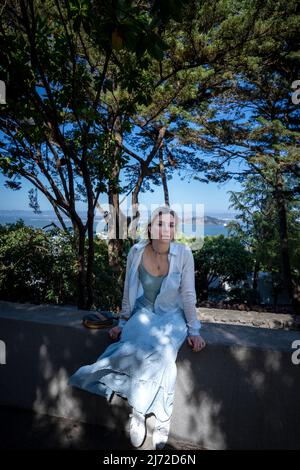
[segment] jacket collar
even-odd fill
[[[139,251],[143,249],[149,244],[149,240],[148,239],[144,239],[134,245],[135,250]],[[170,242],[170,248],[169,253],[173,255],[177,255],[177,246],[176,242],[172,241],[174,242]]]

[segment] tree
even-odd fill
[[[103,96],[106,90],[114,90],[110,78],[116,70],[121,76],[124,70],[120,69],[113,51],[122,48],[140,61],[140,70],[143,66],[142,57],[146,51],[152,57],[161,57],[164,45],[155,31],[161,9],[159,5],[128,1],[114,1],[98,2],[90,0],[60,2],[56,0],[41,1],[25,0],[8,0],[2,8],[0,28],[3,46],[1,50],[1,74],[8,83],[7,106],[1,108],[0,123],[1,141],[1,169],[8,178],[7,185],[14,190],[20,189],[22,177],[26,179],[39,191],[44,194],[52,205],[61,224],[64,228],[63,216],[70,217],[77,239],[78,263],[78,307],[89,309],[93,303],[93,283],[92,268],[94,257],[93,233],[94,215],[101,193],[108,193],[110,203],[119,192],[118,169],[125,162],[116,144],[127,119],[122,119],[119,112],[112,113]],[[123,114],[135,102],[144,99],[143,92],[137,91],[133,77],[127,73],[127,81],[123,79],[123,94],[132,93],[132,99],[124,98]],[[87,203],[86,220],[82,220],[77,209],[78,199]],[[166,22],[172,14],[169,9],[162,17]],[[32,204],[38,210],[37,198]],[[88,237],[88,248],[86,254],[85,241]]]
[[[252,257],[250,252],[246,250],[242,242],[236,237],[226,237],[219,235],[220,236],[205,237],[202,249],[194,252],[197,291],[200,295],[200,300],[207,300],[209,287],[216,280],[220,280],[221,283],[228,282],[233,284],[246,279],[249,271],[251,269]]]
[[[300,72],[298,22],[299,24],[299,3],[290,1],[287,9],[285,3],[280,1],[268,3],[261,13],[261,21],[257,22],[256,28],[266,32],[272,28],[272,35],[267,35],[267,40],[259,47],[255,41],[250,42],[244,49],[245,54],[240,57],[239,68],[234,63],[235,73],[231,81],[231,88],[221,96],[211,101],[208,114],[195,120],[199,140],[203,140],[212,157],[209,161],[195,162],[194,169],[203,171],[205,175],[202,180],[223,182],[232,177],[242,182],[250,173],[259,175],[272,190],[276,206],[280,240],[281,267],[283,280],[296,313],[300,313],[299,281],[293,277],[287,220],[287,201],[296,200],[299,194],[299,137],[300,109],[291,101],[291,85]],[[274,6],[274,13],[270,14],[270,5]],[[242,168],[237,167],[238,162]]]
[[[231,207],[237,211],[236,220],[231,222],[228,226],[229,230],[229,234],[239,238],[248,248],[252,254],[254,263],[253,274],[253,289],[257,288],[259,271],[268,271],[276,281],[276,290],[283,287],[280,250],[280,239],[277,207],[273,194],[272,187],[268,186],[265,180],[257,175],[249,175],[243,184],[243,191],[237,192],[231,190],[230,195]],[[300,242],[298,226],[299,212],[299,202],[295,201],[290,201],[287,205],[287,219],[291,257],[291,265],[294,276],[299,278],[299,252]]]
[[[173,3],[171,0],[147,2],[119,0],[112,1],[72,0],[59,1],[7,0],[1,18],[1,33],[4,45],[1,51],[1,73],[5,73],[9,83],[8,106],[1,110],[0,127],[3,136],[1,168],[9,178],[8,185],[15,190],[20,187],[20,178],[25,178],[47,197],[63,224],[62,214],[70,218],[78,238],[78,305],[82,308],[91,308],[93,292],[93,226],[95,209],[100,207],[99,200],[100,194],[107,194],[116,215],[116,238],[109,241],[110,264],[119,270],[119,258],[124,246],[119,231],[119,218],[128,222],[120,210],[119,196],[123,189],[119,183],[122,169],[129,171],[130,183],[124,190],[132,193],[133,207],[137,207],[139,191],[149,188],[150,182],[163,183],[165,200],[169,203],[167,183],[174,169],[185,170],[187,164],[191,175],[212,169],[194,154],[200,148],[210,151],[211,143],[198,135],[193,127],[199,115],[192,112],[196,109],[205,112],[207,99],[214,98],[231,86],[241,52],[254,43],[257,50],[258,39],[271,36],[269,30],[260,27],[260,21],[266,17],[266,9],[261,8],[260,1],[242,2],[220,0],[199,2],[191,1]],[[77,210],[78,197],[85,201],[88,207],[86,221],[81,219]],[[143,157],[127,146],[137,135],[137,128],[140,133],[135,145],[144,150]],[[88,249],[85,253],[84,240],[88,236]],[[32,198],[32,205],[38,209],[38,202]],[[185,147],[188,139],[191,144],[190,150]],[[225,176],[222,169],[218,177]]]
[[[159,29],[162,38],[168,48],[161,61],[151,63],[144,79],[144,88],[150,85],[151,99],[140,106],[136,106],[136,112],[128,116],[131,131],[124,133],[120,147],[131,160],[123,167],[128,183],[123,192],[127,195],[132,194],[134,231],[138,224],[139,218],[138,203],[139,193],[150,190],[151,184],[163,186],[165,203],[170,204],[168,189],[168,181],[176,170],[188,178],[195,176],[194,166],[196,161],[199,169],[200,160],[195,153],[206,144],[191,129],[190,124],[193,120],[193,115],[190,111],[191,106],[197,106],[198,113],[204,113],[209,98],[223,93],[228,87],[228,64],[234,62],[243,49],[246,42],[253,38],[254,25],[260,10],[259,3],[240,2],[238,8],[236,2],[207,1],[203,2],[187,2],[180,23],[171,20],[166,26],[161,22]],[[118,56],[118,60],[123,62],[124,58]]]
[[[239,95],[244,97],[243,105],[246,106],[246,99],[252,110],[251,118],[242,122],[236,121],[222,126],[221,136],[218,134],[216,146],[220,157],[216,165],[223,169],[225,159],[230,161],[234,158],[238,158],[244,162],[244,169],[235,178],[242,182],[251,172],[263,179],[268,187],[272,189],[272,195],[276,205],[277,220],[280,239],[281,265],[283,282],[296,312],[300,312],[300,300],[298,290],[299,280],[293,278],[287,218],[287,206],[289,202],[299,200],[299,166],[298,151],[300,132],[299,124],[300,110],[291,105],[288,78],[282,78],[277,74],[261,72],[257,78],[253,77],[251,82],[239,84]],[[222,124],[218,121],[213,123],[212,127],[220,129]]]

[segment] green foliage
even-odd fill
[[[244,283],[244,285],[240,287],[234,287],[225,293],[223,292],[222,300],[224,300],[230,304],[241,304],[256,305],[260,304],[260,298],[259,294],[257,290],[250,287],[248,283]]]
[[[77,222],[79,218],[74,216],[75,201],[89,199],[90,214],[100,193],[130,193],[136,186],[142,171],[144,176],[139,191],[152,190],[150,184],[161,184],[156,144],[159,131],[164,127],[166,131],[160,148],[165,162],[165,179],[170,180],[174,169],[202,182],[223,182],[232,177],[243,183],[246,173],[262,174],[269,185],[282,172],[286,201],[295,201],[294,193],[299,194],[298,150],[299,138],[299,111],[291,105],[290,87],[299,70],[299,18],[297,1],[270,0],[264,3],[257,0],[178,1],[168,0],[145,2],[130,0],[52,0],[28,2],[7,1],[1,10],[1,27],[0,74],[8,78],[7,106],[1,108],[0,117],[1,144],[0,169],[8,179],[6,186],[16,191],[22,186],[18,179],[25,178],[43,193],[55,207]],[[36,297],[60,302],[75,297],[74,265],[75,253],[66,251],[71,258],[62,290],[57,279],[66,259],[56,266],[56,257],[49,248],[50,241],[42,235],[30,237],[24,227],[16,232],[16,247],[8,234],[3,253],[2,276],[11,276],[12,282],[2,282],[3,292],[10,286],[17,292],[19,275],[24,281],[19,290],[26,296],[31,288],[36,290]],[[221,241],[209,251],[208,239],[200,251],[209,261],[209,267],[203,258],[202,276],[209,279],[215,272],[232,282],[241,277],[247,263],[232,263],[235,255],[242,257],[244,240],[240,228],[236,227],[241,243],[240,247],[226,246],[227,241]],[[269,220],[254,211],[253,216],[254,229],[246,241],[262,264],[276,271],[279,264],[277,232],[271,233]],[[105,293],[107,282],[114,274],[108,269],[104,248],[95,242],[99,283],[95,282],[97,299],[106,305],[113,305],[114,293]],[[299,265],[299,238],[296,230],[290,230],[294,271]],[[43,253],[54,274],[54,285],[46,280],[41,261]],[[13,277],[10,257],[16,265],[25,268],[22,260],[30,260],[27,279],[17,270]],[[23,231],[37,258],[31,258],[22,242],[19,231]],[[141,162],[140,152],[148,152],[149,148],[153,149],[151,165]],[[128,173],[129,187],[121,188],[120,173],[124,168]],[[37,193],[30,191],[30,206],[39,211]],[[244,163],[243,170],[227,167],[235,158]],[[224,254],[228,266],[215,259],[212,252]],[[132,149],[131,153],[121,150],[120,142]],[[134,149],[138,156],[134,164],[130,162]],[[23,257],[17,258],[18,243]],[[251,110],[245,118],[246,105]],[[112,285],[120,285],[114,277]]]
[[[118,311],[121,306],[123,292],[126,262],[129,245],[125,245],[123,253],[119,260],[120,266],[120,270],[123,275],[120,281],[120,274],[114,271],[114,270],[109,264],[108,249],[106,241],[102,240],[96,239],[94,245],[95,249],[94,276],[94,306],[103,310],[107,310]]]
[[[203,293],[202,289],[207,295],[209,287],[218,278],[222,283],[226,282],[233,285],[247,279],[247,274],[251,271],[253,260],[251,254],[246,249],[239,239],[234,237],[224,237],[223,234],[218,236],[211,236],[205,237],[203,247],[194,252],[196,283],[197,297],[201,298]]]
[[[68,238],[62,234],[54,232],[48,233],[43,230],[25,226],[21,219],[14,224],[0,225],[0,284],[1,298],[5,300],[17,300],[23,302],[28,301],[34,303],[50,302],[59,303],[70,302],[74,294],[75,285],[76,263]]]
[[[277,209],[272,187],[261,177],[257,175],[250,175],[245,180],[243,186],[243,190],[239,192],[230,192],[230,207],[237,211],[236,220],[232,222],[228,225],[229,235],[237,237],[245,244],[253,255],[253,258],[260,271],[269,272],[274,278],[282,287],[281,266],[279,222]],[[300,234],[299,229],[300,207],[300,202],[293,198],[287,198],[286,205],[288,236],[292,270],[294,277],[300,279]],[[287,194],[289,191],[289,181],[287,178],[286,183]]]
[[[251,270],[252,258],[251,254],[246,249],[239,239],[232,237],[226,237],[223,235],[205,237],[203,247],[194,253],[196,271],[199,273],[206,273],[211,281],[216,277],[220,277],[223,282],[235,283],[246,278],[247,273]]]
[[[19,220],[14,224],[0,225],[0,296],[1,300],[37,303],[69,304],[76,305],[77,299],[77,258],[71,233],[66,233],[58,229],[52,229],[48,231],[25,226],[23,221]],[[103,309],[116,310],[120,305],[123,292],[123,283],[118,282],[118,277],[109,266],[106,241],[96,239],[94,243],[95,253],[95,259],[93,276],[95,297],[94,306]],[[126,256],[129,246],[127,246],[120,262],[125,270]]]

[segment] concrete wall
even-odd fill
[[[271,330],[232,325],[204,324],[202,334],[207,341],[207,348],[202,353],[193,353],[186,343],[180,350],[177,361],[178,371],[175,401],[170,434],[172,438],[209,449],[280,449],[300,448],[300,402],[299,398],[300,382],[300,365],[292,364],[292,341],[300,339],[300,331]],[[92,363],[111,342],[105,330],[89,330],[80,325],[83,313],[71,307],[40,306],[7,302],[0,302],[0,341],[4,342],[6,363],[0,364],[0,404],[10,405],[46,414],[107,426],[112,429],[124,430],[128,424],[128,407],[126,401],[118,398],[109,406],[104,398],[67,386],[67,379],[80,365]]]

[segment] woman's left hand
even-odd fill
[[[202,350],[206,345],[206,344],[204,340],[201,336],[188,336],[187,340],[189,345],[192,347],[192,351],[194,352],[198,352]]]

